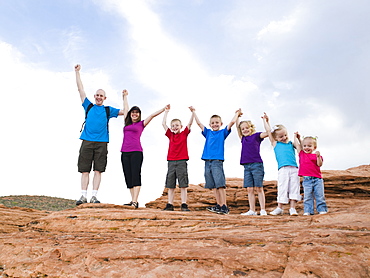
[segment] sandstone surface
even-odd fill
[[[189,202],[190,212],[180,212],[178,206],[174,212],[160,211],[166,204],[166,192],[158,199],[137,210],[127,207],[108,204],[85,204],[72,209],[56,212],[41,211],[0,206],[0,276],[5,277],[272,277],[370,277],[370,164],[341,171],[324,171],[324,175],[329,213],[325,215],[302,216],[302,202],[298,207],[299,216],[293,217],[286,213],[282,216],[241,216],[240,212],[247,210],[247,196],[241,179],[228,179],[228,202],[231,208],[230,215],[219,215],[207,212],[204,208],[214,204],[213,195],[200,185],[192,185],[189,190]],[[276,182],[265,182],[266,198],[269,209],[273,209],[276,204]]]

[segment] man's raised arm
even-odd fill
[[[79,93],[80,93],[81,102],[85,102],[84,101],[86,97],[86,94],[84,90],[82,82],[80,77],[80,73],[81,65],[77,64],[75,67],[76,77],[76,81]]]

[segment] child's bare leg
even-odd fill
[[[290,208],[295,208],[296,206],[297,201],[292,199],[290,199]]]
[[[249,206],[250,210],[255,212],[255,203],[256,199],[255,198],[254,187],[247,187],[248,196]]]
[[[181,190],[181,199],[182,203],[187,203],[187,189],[186,187],[184,188],[179,189]]]
[[[264,192],[263,187],[256,187],[257,192],[258,196],[259,204],[260,204],[260,208],[261,210],[265,210],[265,196]]]
[[[173,188],[168,188],[168,202],[169,204],[173,204],[175,192],[175,189]]]
[[[219,192],[218,194],[218,189],[215,188],[213,189],[212,190],[215,197],[216,201],[217,204],[221,205],[220,201]]]
[[[226,205],[224,206],[227,206],[226,201],[226,188],[224,187],[220,187],[222,188],[218,188],[217,191],[219,196],[220,204],[219,202],[220,206]]]

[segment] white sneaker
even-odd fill
[[[306,212],[302,215],[307,216],[309,216],[312,215],[308,212]]]
[[[283,210],[281,208],[277,207],[274,211],[270,212],[271,215],[283,215]]]
[[[298,216],[298,214],[295,208],[290,208],[289,211],[290,215],[293,216]]]
[[[324,211],[320,211],[322,212],[319,212],[319,214],[326,214],[328,212]]]
[[[261,216],[263,216],[267,215],[267,212],[265,210],[261,210],[260,213]]]
[[[257,213],[251,210],[249,210],[249,211],[245,213],[241,213],[241,215],[253,216],[258,214]]]

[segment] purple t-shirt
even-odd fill
[[[242,146],[240,164],[254,163],[259,162],[263,162],[261,157],[260,154],[260,146],[261,142],[265,139],[260,137],[261,132],[257,132],[249,136],[243,136],[241,140]]]
[[[142,133],[144,129],[144,121],[140,121],[126,126],[123,128],[123,132],[124,136],[123,137],[123,141],[121,149],[121,152],[143,151],[141,144],[140,138]]]

